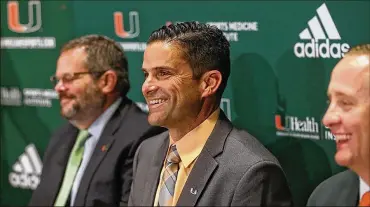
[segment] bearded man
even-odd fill
[[[116,42],[104,36],[98,35],[87,35],[71,40],[63,46],[57,62],[56,74],[49,79],[55,84],[55,89],[59,96],[62,116],[70,122],[54,133],[44,154],[43,167],[40,183],[32,196],[29,206],[117,206],[127,204],[132,180],[132,169],[133,159],[136,149],[143,140],[156,134],[163,132],[163,128],[150,126],[147,120],[147,114],[139,109],[126,95],[130,87],[128,76],[128,62],[123,50]]]

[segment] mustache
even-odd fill
[[[59,94],[59,99],[67,98],[72,99],[77,97],[73,95],[63,94]]]

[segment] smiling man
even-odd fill
[[[104,36],[96,35],[88,35],[71,40],[62,47],[57,63],[56,74],[51,79],[59,96],[61,107],[60,111],[62,116],[69,121],[53,135],[44,154],[43,167],[40,184],[33,194],[29,206],[112,206],[127,205],[132,178],[132,169],[134,153],[142,140],[164,131],[164,128],[150,126],[147,120],[147,114],[140,110],[126,95],[130,87],[128,76],[128,62],[123,50],[116,42]]]
[[[314,190],[308,202],[308,206],[370,206],[370,101],[370,88],[369,83],[370,71],[370,44],[366,44],[353,47],[335,67],[332,72],[331,78],[328,89],[328,96],[330,104],[323,119],[323,124],[330,129],[336,138],[337,150],[335,156],[335,160],[338,164],[350,168],[345,171],[333,176],[322,183]]]
[[[153,125],[166,127],[169,131],[143,142],[136,153],[134,161],[134,178],[129,201],[129,205],[136,206],[242,206],[250,205],[255,206],[288,206],[292,205],[290,191],[284,174],[276,158],[256,139],[246,132],[235,128],[219,107],[222,95],[225,89],[230,72],[230,58],[229,43],[221,31],[215,27],[193,22],[186,22],[163,27],[153,32],[150,37],[144,55],[142,69],[145,77],[145,81],[142,86],[142,91],[149,107],[148,122]]]

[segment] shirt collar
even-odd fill
[[[359,185],[360,189],[360,193],[359,196],[360,196],[359,200],[361,200],[362,196],[367,192],[370,190],[370,186],[360,177],[359,176],[360,182],[360,187]]]
[[[204,121],[198,126],[189,132],[183,137],[178,141],[174,144],[176,144],[176,148],[178,152],[182,162],[186,168],[198,157],[204,146],[208,138],[213,130],[216,123],[219,115],[220,109],[218,108]]]
[[[110,106],[93,122],[91,126],[87,129],[90,134],[95,137],[100,137],[106,124],[118,107],[122,100],[121,96],[119,99],[118,99]]]

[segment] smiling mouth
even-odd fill
[[[62,106],[63,105],[64,105],[72,100],[73,99],[67,98],[63,98],[63,100],[62,98],[60,102]]]
[[[154,100],[150,100],[148,103],[149,108],[156,108],[162,105],[164,105],[162,104],[168,101],[165,99],[152,99]]]
[[[335,135],[337,145],[337,149],[341,149],[343,147],[347,144],[348,144],[349,140],[350,140],[351,136],[350,134],[335,134],[334,137]]]

